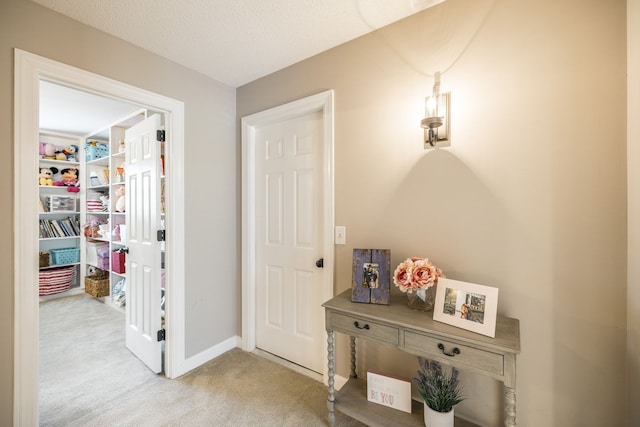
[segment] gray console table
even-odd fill
[[[334,421],[334,411],[338,410],[369,425],[419,426],[424,424],[422,417],[422,403],[415,402],[412,415],[366,401],[366,382],[356,377],[356,337],[394,347],[405,352],[431,359],[465,370],[479,373],[501,381],[504,385],[505,426],[516,426],[516,356],[520,351],[519,323],[517,319],[498,316],[495,339],[434,321],[431,313],[419,312],[409,309],[405,295],[392,296],[390,306],[351,302],[351,290],[349,289],[323,304],[328,338],[328,405],[330,420]],[[334,387],[335,365],[335,331],[350,335],[351,357],[350,378],[346,385],[336,394]],[[456,426],[465,425],[463,421],[456,420]]]

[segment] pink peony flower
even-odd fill
[[[407,259],[398,265],[394,272],[394,283],[402,292],[411,293],[420,289],[425,289],[430,287],[437,283],[438,277],[444,277],[442,270],[433,265],[427,258],[420,258],[412,257]]]
[[[394,284],[403,292],[407,292],[411,293],[414,288],[412,288],[412,277],[413,261],[410,259],[408,259],[398,265],[394,272]]]

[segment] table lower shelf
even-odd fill
[[[416,401],[412,401],[412,414],[395,409],[390,408],[367,401],[366,381],[361,379],[356,379],[352,378],[336,393],[335,410],[339,411],[370,426],[424,426],[423,403]],[[477,425],[457,417],[455,419],[455,427],[477,427]]]

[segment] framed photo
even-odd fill
[[[495,337],[498,296],[498,288],[454,280],[442,277],[438,279],[433,319],[437,321],[445,323],[477,333],[491,337]]]
[[[386,249],[354,249],[353,254],[352,297],[352,302],[380,304],[388,305],[390,302],[390,280],[391,276],[390,267],[390,250]]]

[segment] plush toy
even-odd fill
[[[125,195],[125,186],[123,185],[118,185],[115,189],[115,191],[114,208],[116,212],[125,212],[125,204],[126,200]]]
[[[44,186],[54,186],[53,176],[58,173],[58,169],[54,167],[39,167],[39,185]]]
[[[67,160],[67,156],[61,151],[63,150],[57,150],[55,153],[55,160],[61,161],[65,161]]]
[[[51,159],[55,159],[56,157],[56,148],[53,144],[40,142],[39,155],[40,153],[41,158]]]
[[[66,156],[65,160],[70,161],[75,161],[76,159],[76,152],[78,151],[78,147],[75,145],[70,145],[64,148],[63,147],[62,153]]]
[[[67,187],[67,192],[79,192],[78,169],[74,168],[65,168],[60,171],[61,175],[61,184]]]
[[[84,232],[84,236],[88,238],[99,238],[101,237],[99,233],[100,227],[101,224],[105,224],[103,220],[95,218],[92,218],[86,223],[82,225]]]

